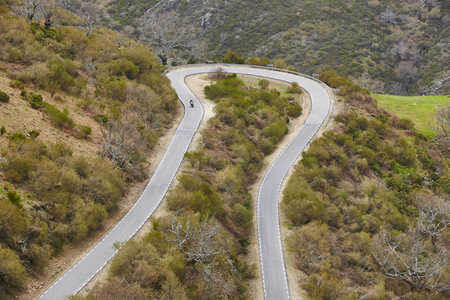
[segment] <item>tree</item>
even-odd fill
[[[285,61],[286,60],[280,59],[275,59],[273,64],[274,66],[274,68],[285,69],[286,69],[287,65]]]
[[[192,37],[193,29],[192,25],[182,24],[174,10],[170,12],[151,12],[150,14],[146,14],[141,20],[142,25],[140,29],[149,40],[149,44],[155,48],[158,53],[157,55],[160,59],[163,65],[166,66],[168,61],[168,57],[170,52],[175,49],[182,49],[186,47],[188,37]]]
[[[245,58],[242,57],[236,52],[228,50],[224,58],[224,63],[239,64],[244,64],[245,62]]]
[[[29,21],[27,22],[31,25],[34,19],[37,18],[39,12],[41,8],[43,1],[44,0],[18,0],[13,7],[13,9],[18,16],[24,17]]]
[[[209,78],[213,80],[216,80],[225,78],[227,75],[227,74],[224,68],[220,67],[218,67],[214,69],[209,73]]]
[[[387,9],[382,13],[381,12],[380,18],[382,22],[387,23],[391,23],[395,25],[397,25],[398,24],[397,19],[397,13],[393,11],[389,8],[385,8]]]
[[[100,20],[102,16],[102,12],[101,7],[96,0],[89,0],[87,1],[83,1],[79,6],[77,10],[77,14],[82,18],[81,26],[85,28],[87,36],[90,36],[95,28],[97,27]]]
[[[450,144],[450,106],[446,106],[448,107],[443,107],[439,108],[436,114],[434,119],[435,121],[435,129],[437,132],[442,138],[442,140],[449,144]]]
[[[117,168],[125,170],[126,166],[134,161],[145,144],[145,139],[141,129],[140,130],[139,126],[133,121],[126,118],[122,121],[116,120],[111,120],[105,125],[99,123],[104,142],[103,149],[107,156],[112,159]]]
[[[444,275],[449,257],[449,253],[446,247],[439,248],[437,252],[431,251],[427,247],[426,243],[418,231],[410,231],[408,235],[403,233],[396,235],[388,233],[381,233],[375,236],[373,240],[372,253],[387,278],[402,280],[410,285],[411,289],[416,291],[428,289],[440,292],[450,289],[450,283],[449,278]]]
[[[420,201],[419,205],[420,209],[418,224],[418,229],[423,233],[428,234],[431,238],[434,245],[440,237],[442,232],[450,225],[450,201],[443,199],[439,198],[435,198],[427,201]]]
[[[173,217],[167,231],[165,239],[167,241],[175,243],[176,247],[183,253],[187,261],[193,261],[197,263],[203,263],[208,261],[213,256],[227,252],[219,244],[217,240],[217,236],[219,233],[219,228],[217,222],[213,220],[208,220],[206,219],[197,224],[193,224],[189,218],[185,222],[181,222],[175,217]]]
[[[59,4],[59,0],[42,0],[42,3],[40,7],[40,10],[44,18],[44,24],[46,29],[48,29],[53,25],[55,21],[59,16],[59,10],[58,6]]]

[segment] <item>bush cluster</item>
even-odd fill
[[[383,274],[372,254],[372,237],[387,230],[398,233],[405,232],[414,225],[418,216],[418,199],[423,191],[436,196],[448,196],[448,161],[437,145],[415,133],[411,121],[399,120],[376,106],[376,102],[347,79],[324,74],[325,80],[343,88],[346,95],[345,102],[354,109],[347,109],[335,118],[337,124],[333,130],[325,132],[322,137],[314,141],[303,156],[285,190],[281,207],[286,216],[295,228],[287,243],[290,251],[295,257],[297,267],[309,276],[300,283],[313,299],[344,299],[370,294],[388,298],[401,297],[421,297],[409,289],[393,288],[403,284],[399,280],[383,279]],[[435,292],[420,291],[428,299],[442,299]],[[432,254],[434,250],[430,250],[426,255]]]
[[[76,157],[72,154],[72,149],[67,145],[60,142],[55,144],[46,144],[35,139],[23,137],[10,142],[10,147],[1,154],[6,158],[0,163],[0,169],[4,175],[6,180],[14,184],[27,187],[27,194],[24,198],[14,190],[8,190],[6,199],[0,200],[0,253],[7,253],[11,260],[9,264],[9,271],[5,273],[5,267],[0,261],[0,278],[3,283],[17,279],[14,284],[1,285],[8,289],[7,294],[23,285],[26,274],[41,271],[47,264],[51,257],[59,254],[66,244],[80,241],[100,227],[107,216],[115,211],[124,191],[124,185],[120,172],[112,167],[108,161],[88,158],[80,156]],[[25,245],[17,241],[26,241]],[[8,246],[7,251],[1,246]]]
[[[0,91],[0,102],[7,103],[8,103],[10,99],[9,95],[2,91]]]
[[[67,110],[62,110],[44,101],[41,95],[24,91],[25,85],[48,91],[55,100],[61,99],[61,94],[68,93],[74,98],[88,99],[79,105],[89,114],[100,116],[100,121],[104,126],[110,119],[121,120],[126,116],[137,122],[136,126],[144,135],[144,151],[132,154],[138,158],[135,166],[128,166],[124,169],[129,175],[114,168],[110,161],[93,158],[75,157],[67,144],[46,144],[38,140],[39,131],[17,132],[10,136],[10,146],[1,153],[3,158],[0,168],[5,180],[10,182],[17,190],[17,195],[12,194],[0,200],[0,299],[7,299],[22,286],[28,273],[34,275],[45,267],[50,257],[59,254],[67,245],[80,241],[100,227],[107,216],[114,212],[124,192],[123,178],[145,180],[145,152],[154,147],[159,137],[171,123],[178,107],[178,100],[167,78],[161,76],[158,61],[146,46],[130,40],[121,47],[116,47],[125,37],[106,29],[99,29],[100,34],[94,33],[88,38],[85,32],[69,26],[48,29],[38,24],[29,25],[24,19],[0,17],[0,60],[16,67],[3,69],[12,80],[10,86],[23,90],[19,93],[23,99],[28,101],[33,109],[40,109],[47,115],[54,126],[81,138],[88,138],[92,131],[90,127],[75,123]],[[2,125],[1,135],[7,131]],[[5,259],[9,260],[5,266]]]

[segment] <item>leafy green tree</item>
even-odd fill
[[[245,58],[242,57],[236,52],[228,50],[224,58],[224,63],[239,64],[244,64],[245,62]]]

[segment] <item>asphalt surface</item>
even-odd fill
[[[42,295],[39,299],[64,299],[70,295],[75,294],[95,276],[117,252],[114,243],[127,241],[137,232],[151,215],[163,198],[178,169],[182,159],[203,116],[203,108],[184,82],[184,78],[190,75],[209,72],[218,66],[213,65],[174,69],[165,75],[171,80],[172,85],[186,109],[184,117],[177,130],[164,156],[143,193],[131,210],[110,232],[107,236]],[[274,162],[266,174],[260,187],[258,198],[258,235],[264,295],[265,299],[289,299],[289,291],[286,276],[280,232],[279,222],[278,203],[279,194],[282,182],[286,174],[306,146],[317,132],[326,118],[330,109],[330,100],[326,88],[314,80],[292,74],[263,69],[235,66],[227,66],[223,68],[229,73],[245,74],[272,78],[289,82],[295,81],[310,94],[312,102],[311,112],[306,122],[297,135]],[[192,98],[195,103],[194,108],[189,107],[189,102]]]

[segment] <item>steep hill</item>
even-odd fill
[[[126,1],[111,0],[108,5],[109,18],[114,20],[110,25],[118,30],[130,24],[135,27],[136,31],[126,28],[128,32],[139,38],[146,19],[160,16],[170,18],[170,22],[191,25],[193,30],[182,32],[188,38],[168,54],[177,61],[186,62],[193,56],[198,60],[215,58],[221,61],[227,50],[233,50],[247,58],[256,57],[281,58],[304,73],[319,73],[330,68],[345,76],[350,77],[373,92],[400,94],[436,94],[449,92],[450,80],[449,68],[450,64],[449,48],[450,42],[450,2],[443,0],[418,0],[408,1],[372,0],[350,1],[324,0],[242,1],[199,0],[183,1],[178,0],[144,1],[140,0]],[[180,51],[184,46],[187,51]]]
[[[429,140],[415,130],[412,122],[408,119],[398,117],[378,107],[375,99],[357,90],[346,93],[340,114],[335,117],[333,128],[311,143],[310,148],[303,155],[284,191],[281,205],[288,227],[285,247],[289,265],[296,269],[299,275],[291,284],[292,290],[303,288],[312,299],[448,299],[450,283],[449,268],[447,262],[449,258],[450,230],[447,226],[450,215],[449,205],[450,183],[448,164],[448,148],[436,140]],[[323,75],[324,80],[332,85],[339,80]]]
[[[160,75],[160,66],[156,57],[144,46],[105,28],[98,28],[88,36],[85,31],[69,26],[46,28],[38,23],[28,24],[25,20],[0,13],[0,224],[0,299],[9,299],[32,284],[37,277],[55,276],[62,268],[48,270],[49,262],[102,229],[109,219],[120,216],[122,203],[130,188],[148,178],[149,155],[155,147],[159,139],[171,125],[178,108],[178,100],[167,79]]]

